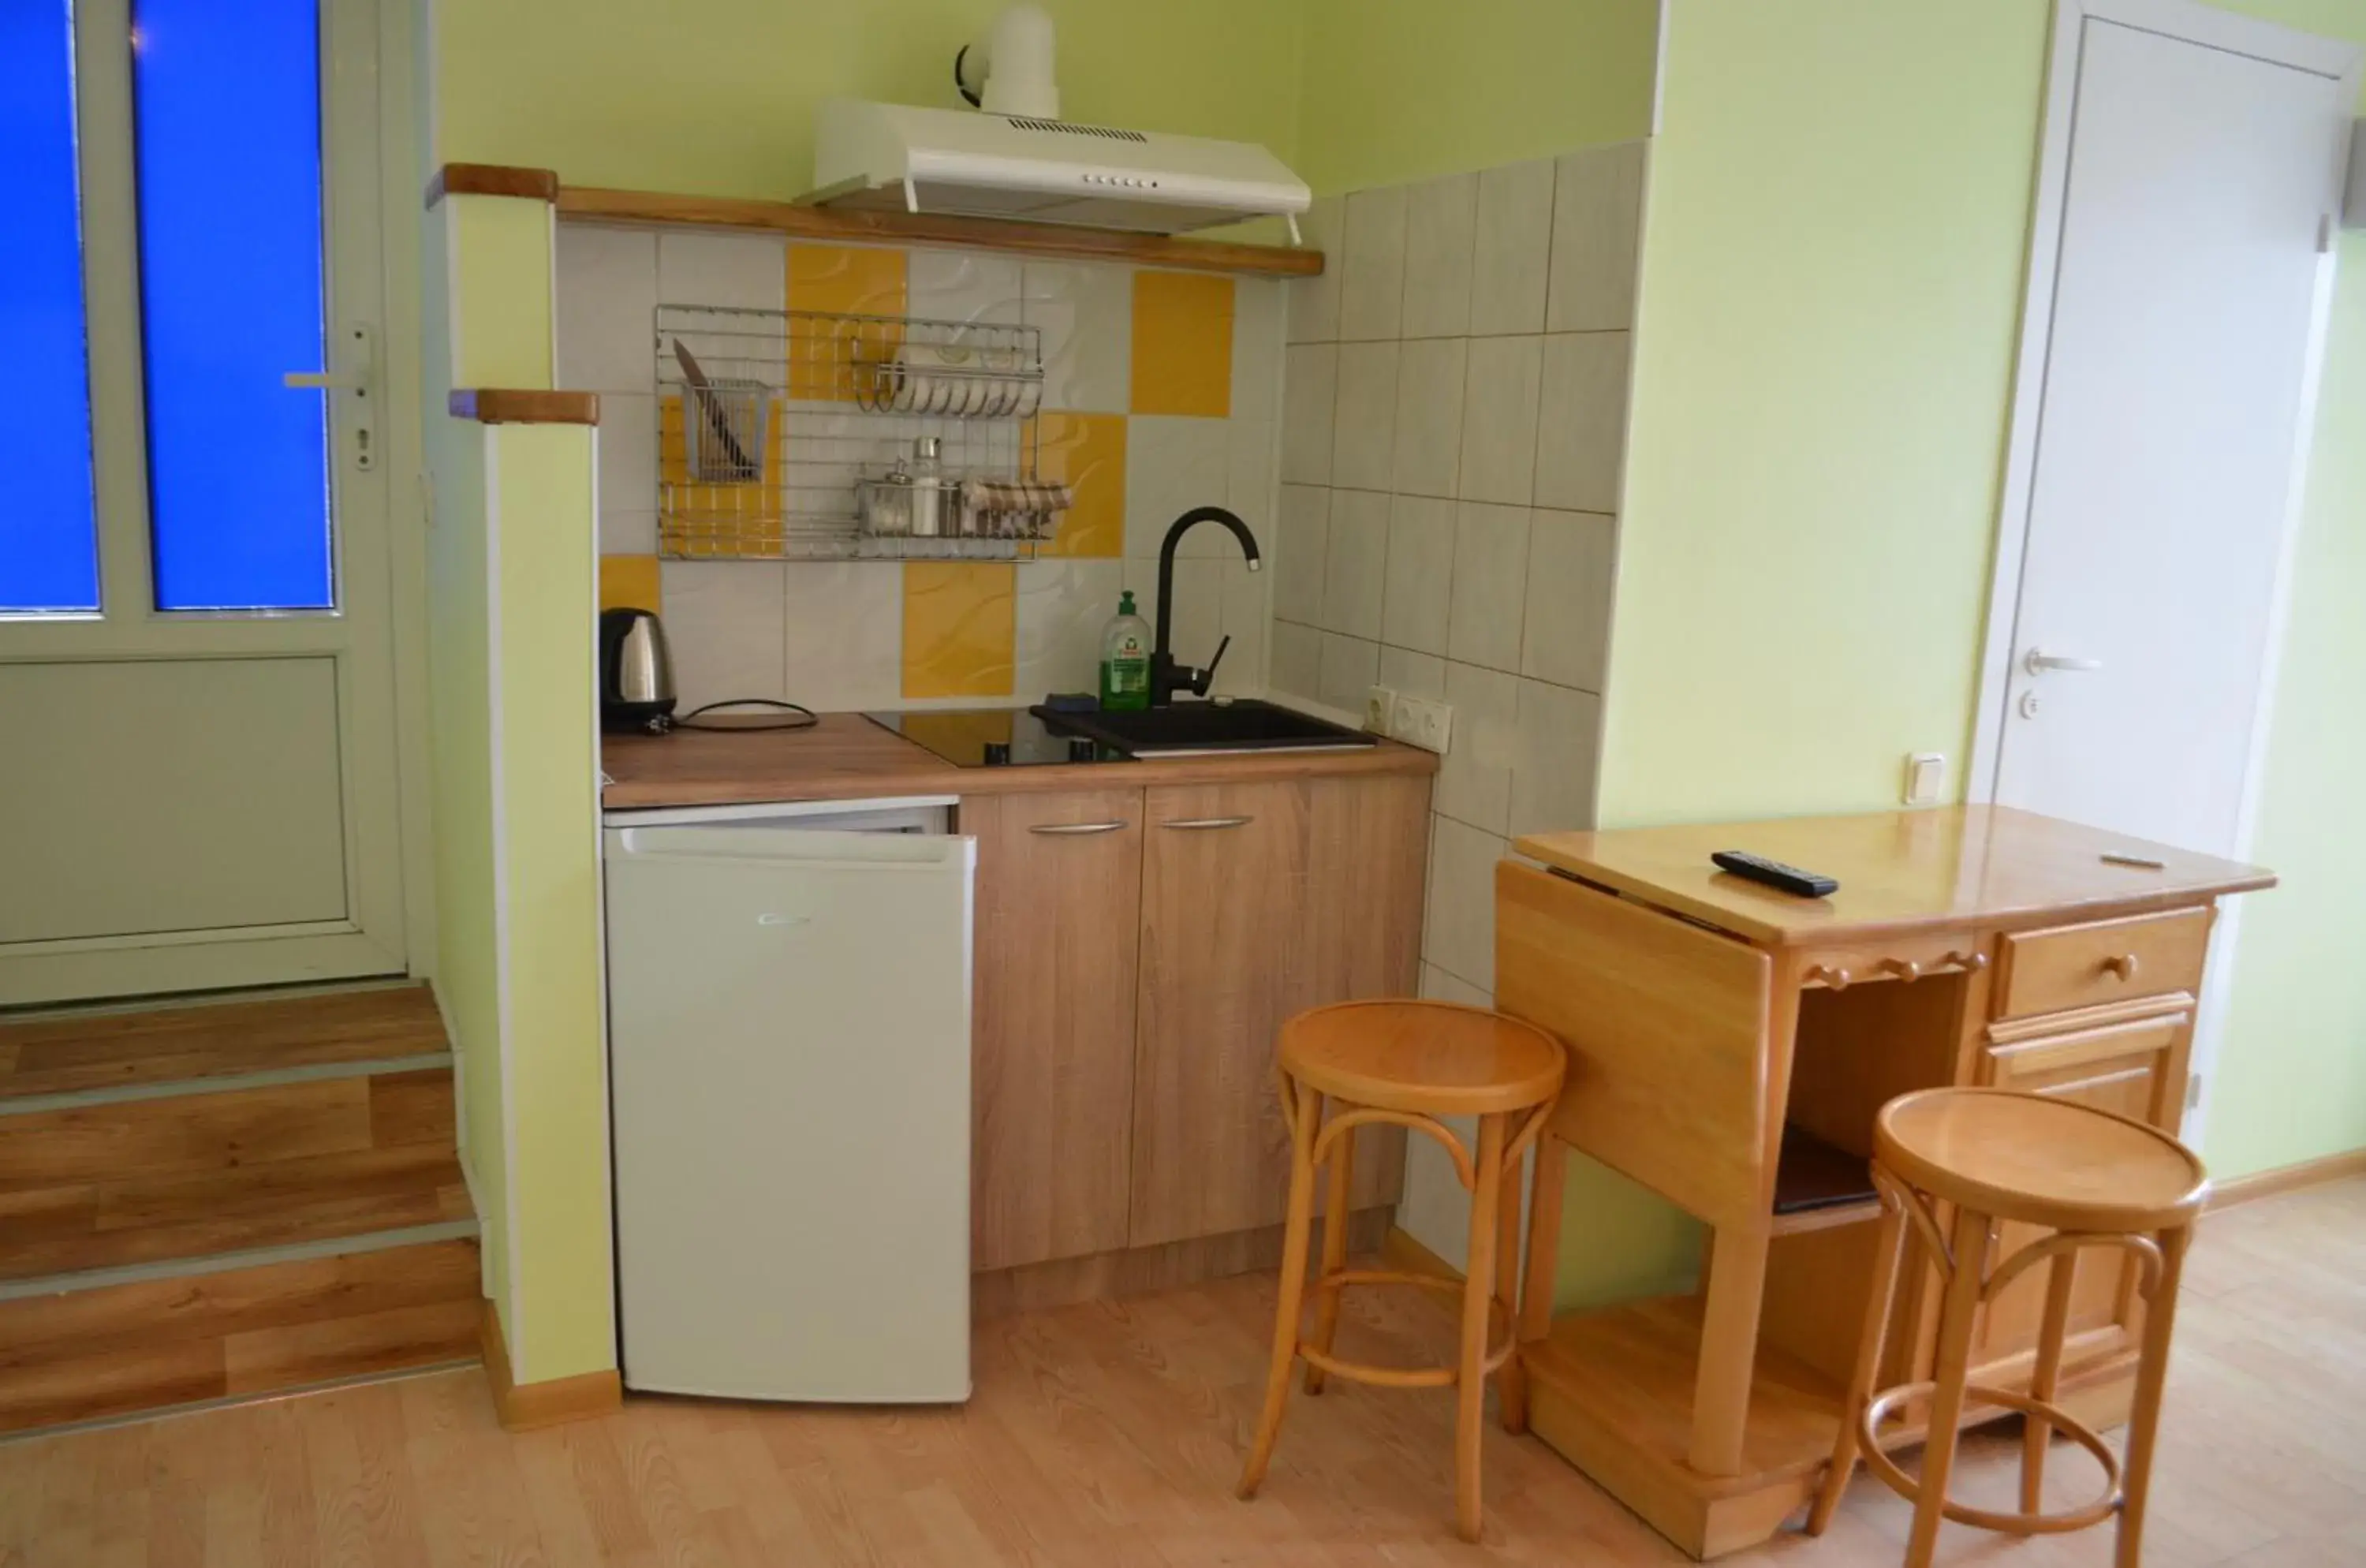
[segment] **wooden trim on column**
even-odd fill
[[[482,1301],[479,1331],[485,1371],[500,1424],[507,1431],[521,1431],[600,1416],[621,1407],[622,1394],[620,1372],[614,1369],[523,1385],[513,1382],[503,1334],[494,1303]]]
[[[430,180],[425,192],[425,207],[434,208],[445,195],[488,195],[556,202],[559,192],[558,175],[552,170],[468,164],[445,164]]]
[[[453,417],[490,423],[564,423],[595,425],[599,423],[598,394],[580,391],[493,389],[456,389],[449,393],[448,411]]]
[[[2214,1184],[2206,1204],[2210,1213],[2271,1197],[2366,1174],[2366,1149],[2357,1149],[2285,1167],[2264,1170]]]

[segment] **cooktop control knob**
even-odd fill
[[[1003,766],[1011,763],[1011,748],[1008,742],[990,741],[984,743],[983,766]]]

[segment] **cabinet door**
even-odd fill
[[[1281,1023],[1295,1011],[1331,1001],[1414,993],[1428,821],[1426,778],[1329,778],[1148,791],[1144,883],[1144,942],[1135,1092],[1132,1245],[1138,1247],[1277,1224],[1285,1216],[1290,1153],[1274,1081],[1275,1042]],[[1368,1128],[1358,1134],[1355,1206],[1393,1203],[1402,1188],[1403,1133]]]
[[[1121,1248],[1127,1241],[1144,799],[1139,789],[963,798],[960,824],[978,843],[975,990],[972,1268],[989,1269]]]
[[[1292,981],[1307,914],[1307,792],[1302,781],[1159,788],[1147,791],[1137,1055],[1134,1088],[1131,1245],[1140,1247],[1274,1224],[1284,1213],[1289,1143],[1274,1087],[1274,1043],[1279,1024],[1296,1009],[1300,987]]]
[[[2183,1009],[2067,1032],[1991,1043],[1984,1048],[1978,1081],[1986,1085],[2068,1100],[2146,1122],[2174,1133],[2180,1117],[2192,1014]],[[2115,1253],[2098,1249],[2079,1258],[2068,1331],[2074,1358],[2082,1338],[2096,1344],[2116,1341],[2135,1322],[2134,1272]],[[2015,1282],[1987,1309],[1974,1353],[1975,1364],[2004,1359],[2034,1348],[2042,1316],[2045,1268],[2041,1264]],[[2000,1224],[1994,1256],[2000,1259],[2047,1233],[2036,1226]]]

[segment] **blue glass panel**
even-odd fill
[[[136,0],[134,83],[150,478],[157,602],[161,608],[320,608],[332,604],[325,395],[284,388],[282,374],[323,364],[323,263],[317,0]]]
[[[11,365],[0,380],[0,612],[97,609],[98,600],[75,143],[71,14],[64,0],[0,0],[0,168],[7,169],[6,261],[0,261],[0,336]]]

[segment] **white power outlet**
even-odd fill
[[[1397,699],[1389,731],[1392,738],[1442,754],[1448,750],[1450,739],[1452,710],[1444,701],[1401,696]]]
[[[1386,736],[1395,733],[1392,727],[1396,707],[1401,699],[1389,688],[1374,683],[1368,691],[1364,727],[1368,731]]]

